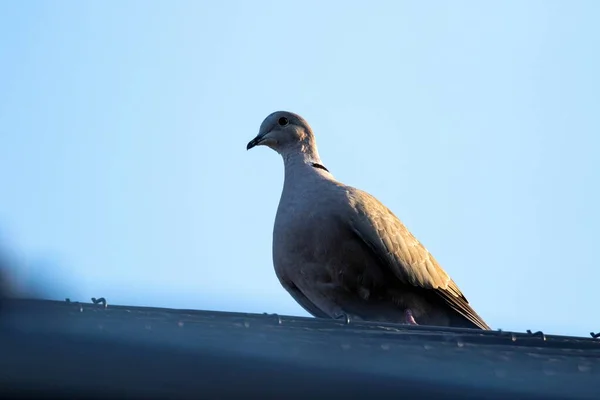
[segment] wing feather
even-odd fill
[[[389,267],[397,278],[403,283],[422,288],[434,290],[448,307],[482,329],[491,329],[472,308],[458,287],[421,243],[417,240],[397,217],[384,205],[371,195],[358,189],[353,188],[349,191],[350,203],[354,211],[350,218],[351,227],[385,265]]]

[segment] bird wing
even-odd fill
[[[478,314],[472,309],[467,300],[455,283],[420,242],[416,239],[398,218],[384,205],[374,197],[363,191],[353,188],[348,191],[352,211],[349,219],[351,227],[354,231],[368,246],[382,263],[391,269],[395,276],[403,283],[422,288],[434,290],[436,294],[440,296],[444,303],[456,312],[482,329],[490,329]]]

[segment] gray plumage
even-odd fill
[[[303,118],[294,113],[279,111],[268,116],[261,125],[258,135],[248,144],[247,149],[263,144],[276,151],[283,157],[285,169],[284,185],[275,220],[273,235],[273,260],[276,274],[283,286],[301,306],[315,317],[336,318],[346,315],[353,319],[404,323],[412,321],[422,325],[452,326],[486,329],[491,329],[472,308],[455,283],[438,264],[434,258],[391,211],[370,194],[337,181],[321,162],[312,130]]]

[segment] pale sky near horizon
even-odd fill
[[[388,206],[432,253],[465,294],[475,309],[493,328],[585,336],[600,329],[597,295],[600,272],[596,258],[599,224],[600,72],[600,2],[590,1],[343,1],[222,1],[58,1],[0,2],[0,244],[14,262],[14,275],[20,286],[43,288],[45,298],[81,300],[103,296],[112,304],[307,315],[279,285],[271,263],[272,226],[282,187],[283,165],[278,155],[267,148],[244,149],[272,110],[291,110],[304,116],[314,128],[322,160],[338,180],[368,191]]]

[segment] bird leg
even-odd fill
[[[339,313],[334,314],[333,319],[337,320],[341,320],[345,322],[346,324],[350,324],[351,320],[351,318],[349,314],[343,312],[339,312]]]
[[[418,324],[415,320],[412,312],[410,309],[406,309],[404,313],[405,315],[405,323],[411,325],[418,325]]]

